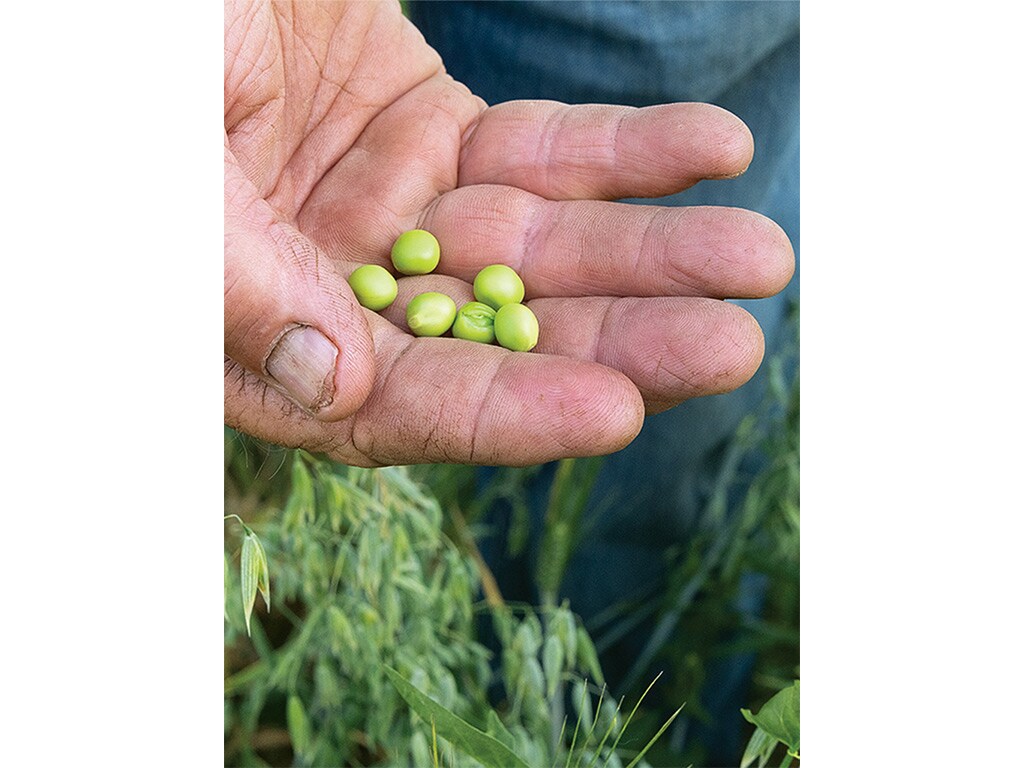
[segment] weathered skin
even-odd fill
[[[392,2],[311,3],[228,2],[225,17],[225,417],[227,424],[278,444],[301,446],[358,466],[444,461],[518,465],[616,451],[635,437],[646,414],[693,397],[732,390],[753,375],[763,355],[763,337],[751,315],[720,298],[757,298],[781,291],[793,273],[793,250],[781,228],[758,214],[737,209],[640,206],[609,202],[619,197],[659,197],[702,180],[738,175],[752,160],[753,138],[737,117],[709,104],[670,104],[642,109],[534,101],[487,106],[444,73],[440,59]],[[505,262],[521,275],[542,330],[539,346],[529,355],[452,339],[413,338],[404,324],[405,304],[417,293],[438,289],[462,304],[472,299],[471,281],[483,265]],[[358,306],[345,279],[361,263],[386,264],[396,235],[414,227],[436,234],[443,250],[437,273],[402,279],[398,299],[379,315]],[[277,389],[266,360],[285,332],[298,326],[313,326],[338,350],[335,369],[300,408]]]

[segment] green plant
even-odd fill
[[[526,762],[516,752],[522,747],[493,710],[489,711],[486,730],[478,729],[455,715],[424,694],[390,667],[387,674],[401,694],[423,721],[430,721],[434,746],[434,765],[439,765],[436,746],[439,732],[448,743],[486,768],[544,768],[549,765],[565,768],[593,768],[600,761],[603,768],[620,768],[622,759],[616,748],[646,694],[657,680],[652,681],[623,724],[618,725],[622,701],[613,711],[604,699],[605,689],[601,690],[597,705],[599,717],[595,717],[587,685],[576,688],[574,701],[577,713],[571,739],[566,747],[566,720],[562,721],[553,758],[545,762]],[[683,707],[679,707],[640,751],[634,755],[626,768],[644,765],[644,755],[671,724]],[[600,720],[603,731],[599,744],[593,745]],[[613,735],[614,743],[606,747],[608,741]],[[584,733],[580,743],[581,729]]]
[[[761,408],[744,419],[715,462],[717,475],[693,538],[667,551],[665,578],[587,621],[600,653],[611,652],[624,637],[647,625],[640,650],[626,669],[618,690],[629,695],[656,669],[666,670],[660,698],[651,702],[651,715],[664,716],[678,700],[688,702],[677,736],[660,742],[653,759],[672,765],[706,762],[706,746],[692,734],[700,724],[731,728],[737,737],[735,759],[739,759],[745,722],[738,714],[714,713],[706,701],[709,683],[722,659],[749,658],[754,670],[745,701],[762,704],[799,675],[799,430],[798,307],[793,307],[791,343],[765,362],[768,384]],[[650,715],[635,726],[641,732],[653,732],[661,718]],[[741,596],[746,588],[760,594],[760,605],[752,611]],[[551,537],[556,529],[549,525],[544,535]],[[734,717],[734,725],[715,718]],[[689,735],[683,747],[683,728]]]
[[[299,451],[282,451],[229,431],[226,435],[226,504],[229,515],[243,519],[243,548],[250,534],[263,545],[274,587],[274,611],[253,609],[248,631],[242,601],[228,600],[225,630],[225,756],[231,765],[423,765],[431,744],[457,766],[476,766],[489,747],[467,746],[455,722],[474,723],[529,766],[579,765],[581,756],[615,767],[637,756],[616,748],[622,729],[607,699],[594,712],[590,680],[604,679],[592,643],[576,616],[564,604],[543,608],[476,601],[482,575],[476,560],[443,531],[441,505],[403,468],[365,470],[340,466]],[[479,622],[491,622],[499,641],[495,657],[476,639]],[[608,734],[601,745],[582,738],[568,745],[565,723],[576,719],[579,731]],[[576,714],[569,719],[556,706],[567,685]],[[242,592],[242,575],[225,568],[227,592]],[[238,547],[237,537],[226,537],[226,557]]]
[[[529,488],[543,468],[494,468],[483,483],[478,468],[454,465],[364,470],[337,465],[297,451],[274,448],[226,429],[226,513],[237,515],[263,546],[274,590],[274,610],[257,603],[251,610],[251,640],[247,635],[239,569],[230,568],[245,541],[246,528],[226,525],[225,754],[231,765],[479,765],[455,732],[408,701],[387,671],[388,666],[428,699],[478,731],[497,739],[528,765],[568,767],[623,766],[638,758],[656,765],[702,764],[699,748],[676,749],[679,703],[690,723],[711,717],[702,700],[703,683],[717,657],[751,651],[758,657],[747,702],[761,717],[767,702],[799,675],[799,387],[787,375],[787,357],[767,360],[771,383],[763,411],[745,421],[723,456],[705,527],[689,545],[671,552],[669,581],[583,625],[561,596],[563,578],[587,526],[585,514],[602,459],[567,460],[556,464],[541,528],[531,525]],[[508,552],[523,552],[530,537],[539,538],[539,558],[532,576],[540,595],[536,605],[506,601],[475,544],[487,532],[485,511],[498,502],[507,503],[511,517]],[[634,689],[616,686],[618,696],[637,702],[626,718],[608,694],[598,653],[646,619],[653,620],[648,657],[666,672],[641,692],[644,670],[634,673]],[[763,612],[755,620],[736,609],[736,593],[742,577],[754,571],[769,579]],[[754,452],[765,460],[753,475],[744,460]],[[490,650],[481,639],[488,627],[494,635]],[[758,731],[736,711],[737,724]]]
[[[259,764],[257,746],[276,733],[282,750],[295,744],[282,738],[288,727],[282,708],[288,700],[300,702],[287,707],[293,714],[301,704],[309,724],[302,764],[375,764],[407,747],[412,730],[398,721],[401,700],[384,677],[382,662],[394,666],[440,696],[446,704],[468,711],[478,704],[489,675],[486,650],[472,639],[474,573],[440,532],[440,509],[399,471],[373,471],[339,468],[297,451],[284,458],[290,466],[290,486],[256,507],[262,512],[257,526],[271,562],[278,608],[276,614],[254,615],[251,646],[234,637],[234,621],[226,626],[229,659],[225,690],[229,705],[228,753],[241,764]],[[247,496],[243,492],[233,503],[245,507]]]
[[[720,459],[719,474],[706,513],[706,527],[687,545],[670,552],[668,578],[634,600],[613,605],[587,625],[602,653],[646,620],[651,621],[646,659],[620,671],[633,676],[629,687],[619,684],[619,693],[634,696],[646,666],[665,673],[631,724],[634,738],[646,739],[656,734],[681,701],[691,734],[695,723],[712,723],[712,712],[703,702],[714,664],[721,658],[751,653],[757,656],[747,702],[763,703],[798,674],[799,634],[799,383],[782,376],[786,358],[768,360],[772,382],[763,410],[744,421]],[[485,536],[483,511],[499,501],[509,505],[512,523],[507,547],[510,553],[521,552],[530,536],[540,537],[533,580],[538,589],[541,619],[548,615],[544,607],[559,606],[562,580],[578,544],[587,534],[586,510],[595,509],[589,502],[602,459],[566,460],[555,465],[542,527],[531,531],[525,487],[534,480],[539,468],[495,470],[485,484],[471,467],[434,467],[418,470],[446,500],[447,510],[462,510],[469,525]],[[692,737],[681,749],[680,740],[663,737],[646,754],[654,765],[706,764],[706,746]],[[763,609],[756,618],[740,609],[736,595],[750,573],[767,578]],[[753,475],[745,459],[754,453],[765,457]],[[550,700],[551,722],[558,723],[561,696]],[[739,740],[745,720],[736,711],[734,729]],[[743,745],[738,741],[734,760],[739,760]],[[607,497],[601,503],[614,504],[617,500]]]
[[[786,752],[780,763],[780,768],[788,768],[794,758],[799,760],[800,738],[800,694],[799,681],[794,681],[791,685],[781,690],[766,702],[755,716],[749,709],[741,709],[742,716],[756,728],[748,743],[741,761],[740,768],[745,768],[757,762],[757,768],[765,768],[776,748],[780,743],[786,746]]]
[[[250,619],[258,591],[263,597],[266,609],[270,611],[270,596],[269,569],[265,551],[258,537],[238,516],[233,514],[228,516],[237,520],[240,524],[244,533],[240,561],[240,590],[247,633],[251,635]],[[227,582],[227,558],[225,555],[225,582]],[[225,615],[227,618],[227,610],[225,606]]]

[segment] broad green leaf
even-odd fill
[[[741,713],[748,721],[764,730],[770,736],[784,743],[794,752],[799,751],[800,731],[800,718],[799,681],[795,681],[792,685],[780,691],[767,701],[755,716],[750,710],[741,709]]]
[[[761,728],[757,727],[748,742],[741,760],[740,768],[747,768],[757,761],[758,768],[763,768],[778,744],[779,740],[769,735]]]
[[[494,737],[510,749],[514,749],[515,745],[515,738],[507,729],[494,710],[488,709],[487,716],[486,733]]]
[[[494,737],[474,727],[421,692],[391,667],[384,666],[384,671],[407,703],[424,721],[433,723],[439,735],[488,768],[530,768],[504,744]]]

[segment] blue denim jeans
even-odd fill
[[[639,106],[676,101],[708,101],[732,111],[750,127],[755,141],[754,159],[746,173],[735,180],[705,181],[679,194],[642,203],[664,205],[720,205],[747,208],[771,217],[787,231],[799,259],[799,8],[798,2],[688,2],[592,0],[534,0],[530,2],[415,2],[410,2],[410,17],[441,56],[449,73],[491,104],[512,99],[551,99],[571,103],[615,103]],[[606,459],[592,494],[588,536],[573,559],[561,592],[585,620],[639,588],[665,578],[662,554],[669,543],[685,543],[698,526],[717,472],[721,453],[743,416],[757,408],[766,391],[766,367],[736,392],[689,401],[649,419],[633,444]],[[752,658],[737,656],[720,665],[703,698],[715,721],[707,728],[694,723],[688,731],[704,741],[712,764],[735,764],[741,750],[739,708],[750,704],[744,698]],[[799,268],[788,289],[774,298],[738,302],[756,317],[766,335],[766,360],[787,340],[785,319],[790,302],[799,295]],[[484,543],[485,554],[510,598],[531,599],[529,577],[532,564],[506,561],[501,535]],[[646,635],[640,632],[620,643],[618,653],[602,659],[613,682],[618,661],[626,664]],[[546,467],[537,483],[533,531],[542,530],[543,502],[552,471]],[[756,613],[763,583],[753,578],[740,598],[740,609]],[[495,509],[491,523],[500,531],[505,510]]]

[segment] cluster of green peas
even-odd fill
[[[451,330],[453,337],[488,344],[497,341],[501,346],[514,351],[529,351],[538,343],[539,323],[533,312],[523,304],[525,289],[522,280],[514,270],[502,263],[485,267],[478,273],[473,284],[474,300],[457,309],[454,299],[440,292],[421,292],[409,302],[406,312],[407,324],[414,335],[436,337]],[[435,236],[426,230],[414,229],[400,234],[391,250],[391,259],[396,270],[403,275],[421,275],[431,273],[440,261],[440,246]],[[375,312],[390,306],[398,294],[397,280],[387,269],[378,265],[365,265],[358,268],[350,275],[348,282],[361,305]]]

